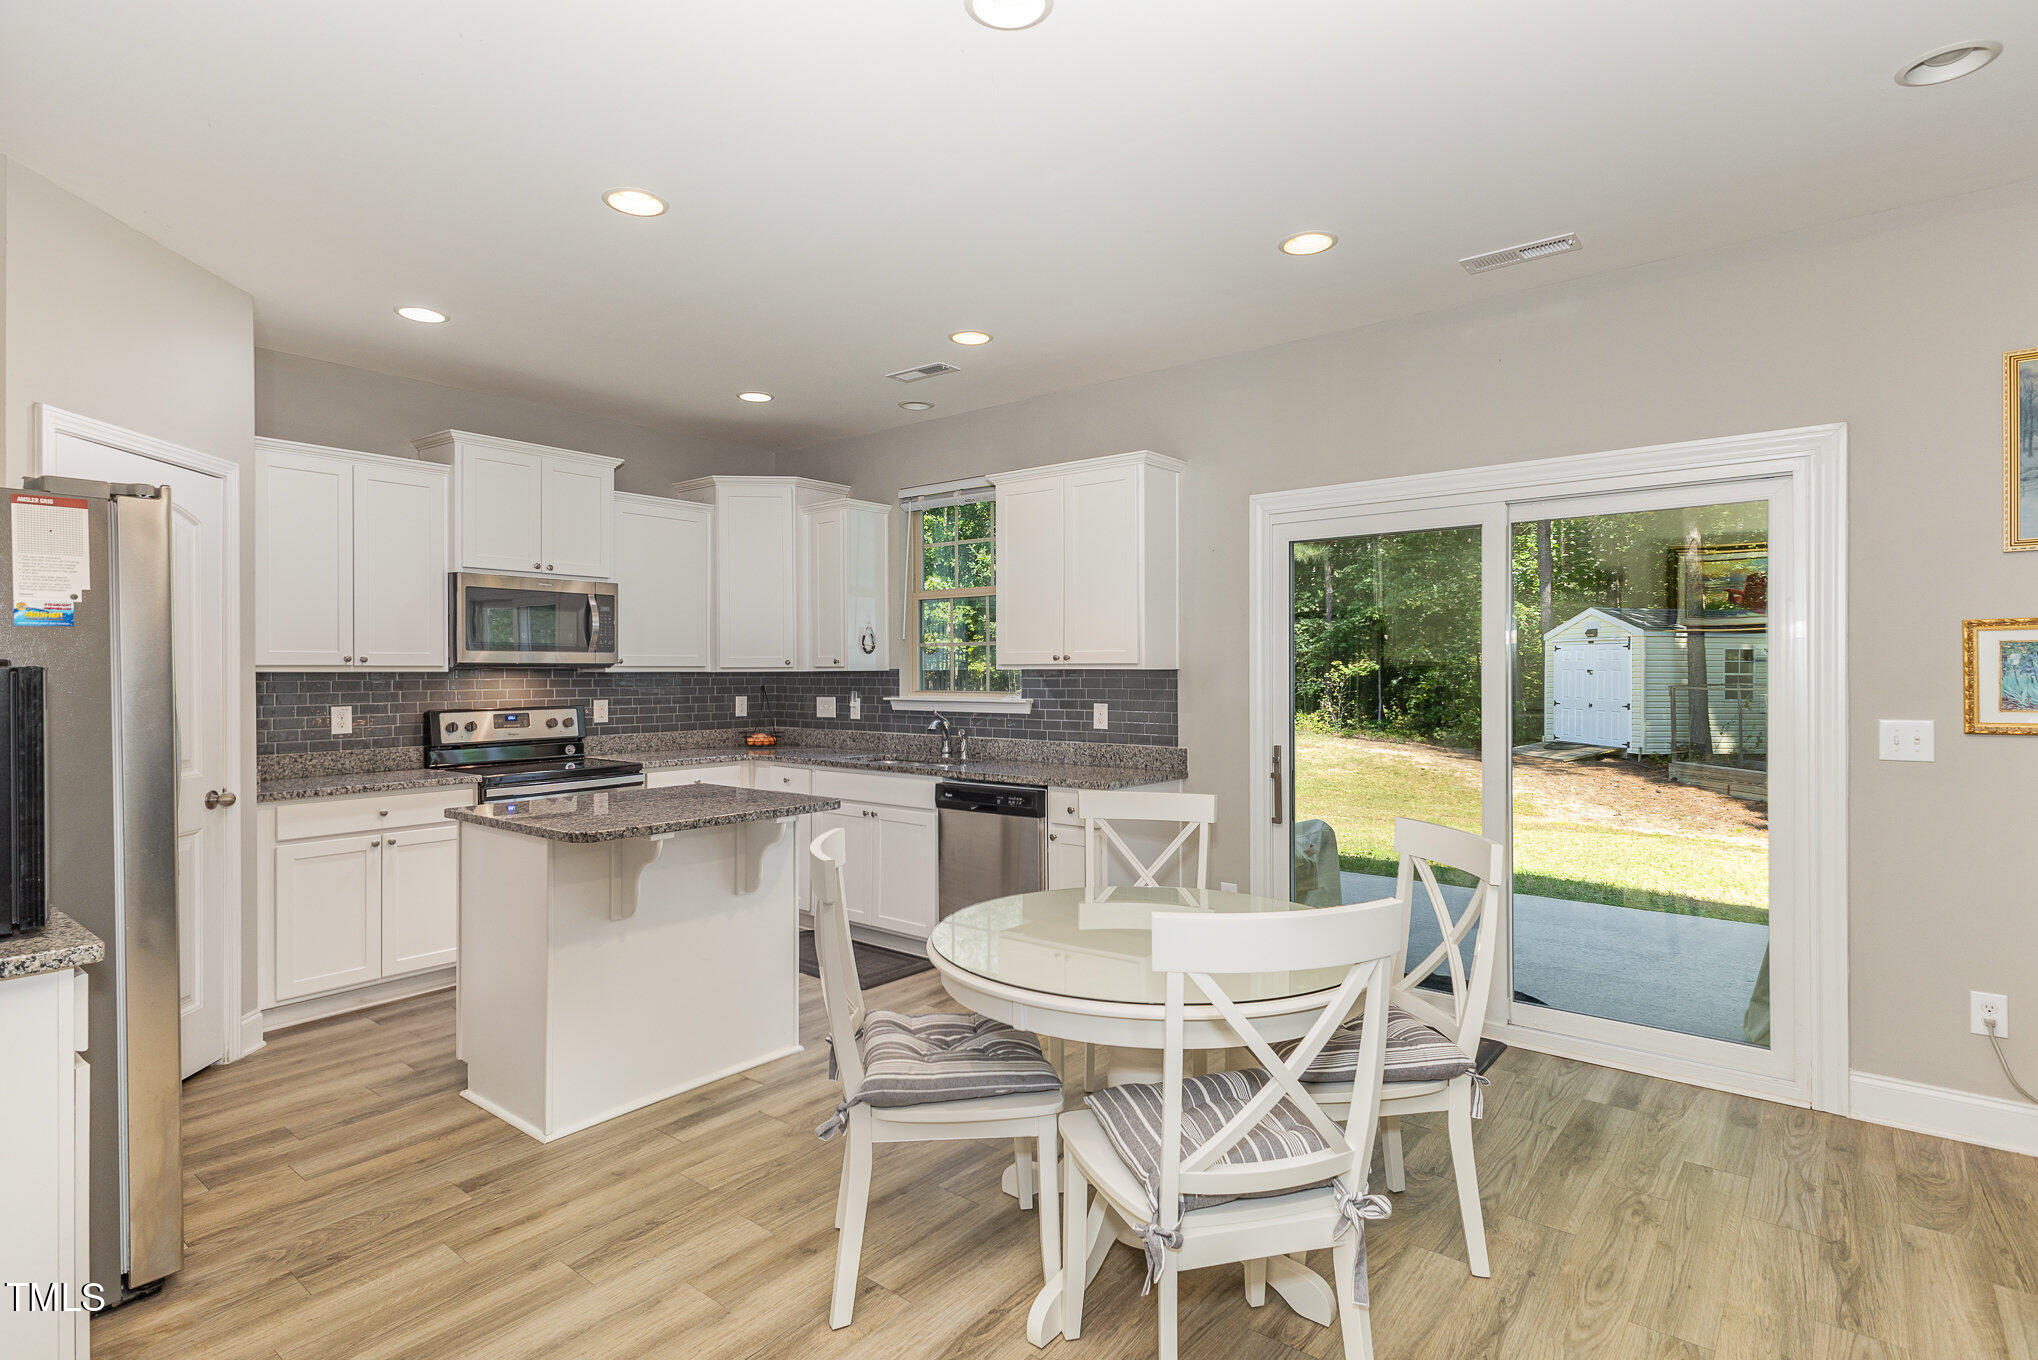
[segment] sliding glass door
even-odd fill
[[[1803,1084],[1795,1053],[1800,939],[1792,918],[1793,797],[1772,798],[1772,772],[1789,781],[1803,677],[1801,580],[1790,477],[1682,479],[1673,474],[1619,490],[1291,515],[1261,542],[1258,655],[1268,776],[1256,886],[1318,906],[1375,899],[1395,891],[1394,818],[1405,816],[1481,832],[1506,846],[1512,874],[1495,929],[1498,1016],[1518,1041],[1649,1070],[1742,1073],[1750,1090]],[[1438,927],[1426,908],[1411,921],[1411,955],[1427,954]],[[1442,876],[1447,896],[1470,885]]]

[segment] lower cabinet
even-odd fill
[[[441,815],[444,807],[472,799],[458,790],[419,798],[413,794],[317,800],[315,805],[264,806],[258,825],[266,857],[263,908],[270,943],[264,1005],[284,1003],[449,966],[457,961],[459,875],[458,826]]]
[[[89,1352],[90,1067],[84,1057],[87,978],[82,971],[67,969],[0,981],[0,1080],[0,1144],[17,1174],[8,1181],[6,1213],[0,1215],[0,1277],[9,1295],[0,1307],[0,1355],[15,1360],[82,1360]],[[45,1306],[28,1306],[32,1290]]]
[[[938,820],[932,809],[846,802],[840,810],[814,815],[816,836],[840,826],[846,834],[845,886],[849,919],[895,933],[923,939],[931,932],[938,918]]]

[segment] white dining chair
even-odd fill
[[[1157,886],[1173,861],[1178,864],[1178,885],[1202,889],[1208,886],[1208,838],[1216,816],[1213,795],[1166,792],[1089,790],[1078,793],[1077,815],[1085,827],[1085,893],[1093,896],[1108,887],[1114,862],[1121,861],[1132,877],[1132,886]],[[1121,831],[1122,825],[1135,823],[1178,827],[1175,836],[1150,858],[1130,846]],[[1086,1091],[1097,1087],[1095,1046],[1085,1045],[1083,1082]],[[1188,845],[1193,836],[1195,848],[1192,871]],[[1069,1042],[1062,1045],[1063,1061],[1068,1061]],[[1193,1063],[1204,1061],[1200,1054]]]
[[[1400,1117],[1413,1114],[1444,1113],[1471,1274],[1490,1278],[1471,1127],[1481,1108],[1484,1077],[1476,1073],[1478,1047],[1489,1002],[1500,933],[1497,904],[1504,867],[1503,847],[1484,836],[1412,819],[1396,819],[1394,836],[1399,863],[1395,899],[1412,914],[1418,880],[1439,928],[1440,942],[1422,959],[1404,970],[1393,990],[1380,1117],[1385,1185],[1393,1193],[1406,1190]],[[1339,1053],[1352,1044],[1362,1024],[1355,1019],[1334,1039],[1304,1078],[1327,1108],[1337,1109],[1344,1097]],[[1454,916],[1433,869],[1439,865],[1460,870],[1477,880],[1463,908]],[[1440,992],[1420,986],[1441,964],[1452,983],[1447,1006]],[[1476,926],[1477,934],[1467,961],[1464,943]]]
[[[1250,1303],[1264,1302],[1267,1259],[1329,1247],[1346,1360],[1368,1360],[1373,1355],[1364,1247],[1365,1220],[1387,1216],[1387,1201],[1365,1191],[1382,1085],[1389,992],[1407,928],[1401,904],[1391,901],[1275,914],[1157,913],[1153,918],[1153,968],[1165,974],[1163,1082],[1108,1088],[1062,1118],[1066,1237],[1062,1291],[1064,1335],[1079,1338],[1088,1276],[1091,1189],[1138,1232],[1147,1252],[1149,1285],[1158,1285],[1160,1360],[1176,1360],[1177,1278],[1180,1270],[1245,1262]],[[1212,975],[1336,969],[1347,971],[1305,1036],[1281,1057]],[[1368,1022],[1338,1124],[1300,1077],[1359,1003]],[[1186,1031],[1190,1024],[1220,1024],[1256,1057],[1261,1067],[1188,1078],[1184,1068]],[[1190,1006],[1214,1007],[1220,1019],[1188,1019]]]
[[[846,1144],[837,1205],[838,1250],[830,1315],[831,1328],[843,1328],[852,1320],[876,1144],[965,1140],[1013,1140],[1019,1157],[1022,1207],[1030,1207],[1035,1148],[1039,1167],[1052,1171],[1058,1160],[1057,1120],[1063,1106],[1061,1080],[1033,1038],[971,1013],[910,1017],[887,1011],[866,1011],[855,964],[844,885],[845,831],[836,827],[811,842],[817,877],[814,934],[832,1061],[845,1094],[832,1119],[819,1130],[824,1139],[843,1132]],[[1059,1270],[1058,1197],[1049,1178],[1038,1198],[1044,1278],[1051,1283]]]

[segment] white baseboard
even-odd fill
[[[2038,1157],[2038,1104],[1972,1093],[1856,1071],[1850,1075],[1851,1115],[1855,1119],[2012,1151]]]
[[[263,1048],[265,1044],[264,1012],[258,1009],[244,1013],[240,1020],[238,1052],[233,1057],[234,1061],[245,1057]]]
[[[263,1013],[263,1033],[274,1032],[313,1021],[427,993],[454,987],[457,977],[456,966],[450,965],[416,974],[273,1006]]]

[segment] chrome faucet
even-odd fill
[[[952,733],[951,724],[944,714],[937,712],[928,726],[927,731],[942,733],[941,761],[948,762],[951,758],[950,742]]]

